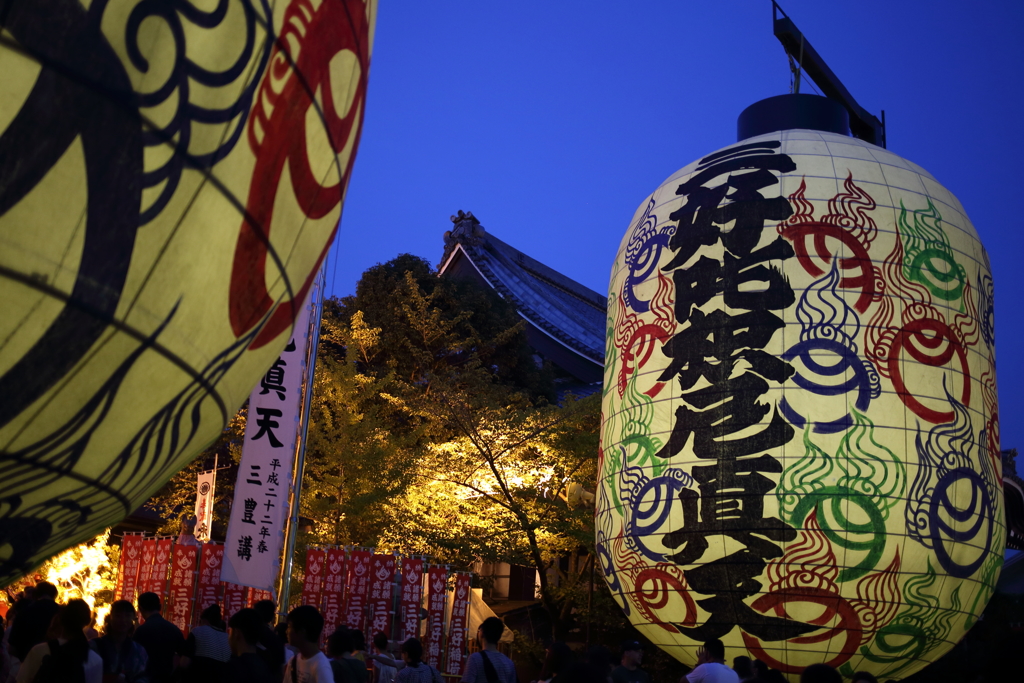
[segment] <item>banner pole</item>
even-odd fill
[[[278,614],[287,615],[290,596],[290,582],[293,566],[294,549],[300,513],[301,483],[304,470],[304,463],[308,425],[312,397],[324,295],[326,259],[314,283],[315,290],[311,299],[312,310],[307,334],[308,338],[306,372],[303,382],[303,401],[297,441],[297,453],[294,459],[292,489],[289,497],[290,509],[285,547],[285,555],[278,580]]]

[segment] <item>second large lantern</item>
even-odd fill
[[[923,169],[879,147],[836,133],[801,128],[747,138],[681,169],[641,204],[620,248],[611,279],[597,540],[604,577],[631,621],[655,643],[691,665],[701,642],[720,637],[730,657],[747,653],[794,677],[811,663],[827,662],[848,676],[859,669],[902,678],[939,657],[962,637],[988,601],[1002,563],[1004,541],[994,351],[992,285],[987,255],[958,200]]]

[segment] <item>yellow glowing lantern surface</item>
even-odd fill
[[[692,666],[700,643],[720,637],[730,657],[747,653],[795,679],[811,663],[827,662],[848,676],[862,669],[883,677],[905,677],[945,653],[965,634],[985,606],[999,574],[1005,542],[993,338],[993,291],[987,254],[958,200],[923,169],[878,146],[832,133],[795,129],[744,140],[681,169],[640,205],[615,261],[610,288],[597,540],[603,574],[621,608],[650,640]]]
[[[36,0],[8,3],[0,20],[0,479],[0,586],[34,565],[126,516],[215,437],[291,338],[293,322],[336,231],[363,119],[376,0],[186,0],[179,2]]]

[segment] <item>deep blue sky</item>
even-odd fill
[[[557,1],[525,2],[381,0],[362,140],[337,241],[327,272],[331,294],[350,294],[364,269],[407,251],[438,263],[450,215],[461,209],[474,212],[488,231],[598,292],[605,293],[611,264],[636,206],[676,169],[734,141],[738,112],[759,99],[790,91],[786,54],[772,33],[770,0]],[[861,0],[857,2],[787,0],[781,5],[862,105],[876,114],[886,110],[889,149],[923,166],[960,199],[990,253],[996,289],[997,353],[1003,447],[1024,447],[1024,426],[1017,419],[1024,407],[1024,299],[1021,168],[1024,146],[1018,120],[1024,113],[1024,3],[1016,1]]]

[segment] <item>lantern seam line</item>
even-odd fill
[[[226,424],[228,416],[226,405],[216,388],[212,385],[197,371],[189,365],[186,361],[162,344],[154,340],[149,341],[148,336],[112,316],[99,315],[95,308],[77,300],[57,289],[16,271],[12,270],[0,264],[0,274],[11,279],[38,290],[104,320],[116,329],[141,342],[146,342],[152,349],[183,370],[195,381],[209,392],[210,396],[215,400]]]

